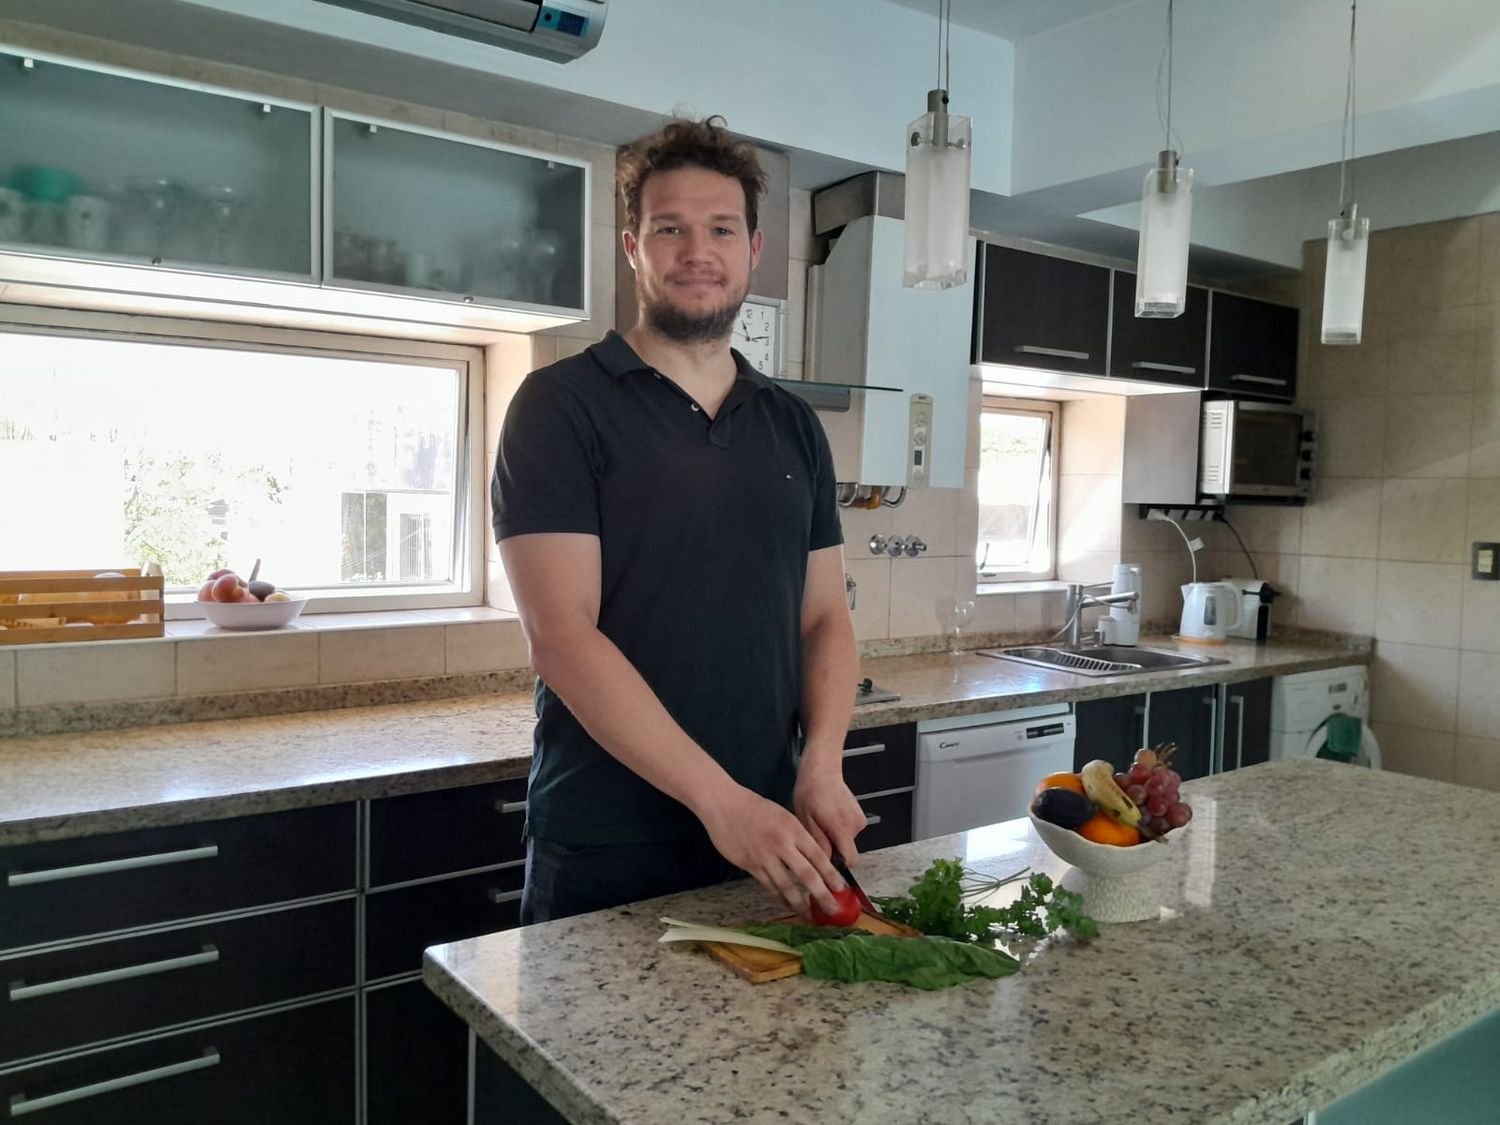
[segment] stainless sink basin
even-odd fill
[[[1097,645],[1077,648],[1034,646],[989,650],[977,650],[977,654],[1092,677],[1139,674],[1149,672],[1209,666],[1228,663],[1226,659],[1127,646]]]

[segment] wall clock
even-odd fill
[[[779,299],[749,296],[742,306],[735,320],[731,333],[730,345],[739,351],[755,369],[770,377],[779,378],[785,376],[785,338],[786,302]]]

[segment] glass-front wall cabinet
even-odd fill
[[[214,273],[315,279],[316,108],[273,102],[249,95],[141,78],[7,50],[0,52],[0,249],[75,258],[179,267]]]
[[[325,280],[330,285],[420,292],[434,298],[513,307],[520,305],[584,311],[587,299],[588,165],[559,157],[326,111],[325,147],[332,180],[324,230]]]

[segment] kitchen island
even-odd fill
[[[1164,907],[1157,921],[1107,927],[1089,944],[1057,939],[1023,951],[1024,969],[1013,977],[928,993],[890,984],[833,984],[800,977],[751,986],[696,949],[658,945],[661,915],[728,924],[776,912],[764,892],[748,881],[437,947],[426,953],[426,983],[495,1053],[571,1121],[678,1124],[699,1121],[1096,1123],[1103,1120],[1283,1125],[1326,1105],[1500,1005],[1499,794],[1319,761],[1268,763],[1183,785],[1197,813],[1174,854],[1150,873]],[[935,857],[955,857],[997,875],[1028,867],[1060,876],[1067,866],[1047,852],[1024,820],[871,853],[859,868],[871,895],[902,893]]]

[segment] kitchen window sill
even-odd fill
[[[979,597],[1024,594],[1040,594],[1064,592],[1069,588],[1070,583],[1059,581],[1031,581],[997,582],[980,580],[977,584],[976,593]]]
[[[165,640],[211,639],[229,637],[268,636],[297,631],[329,632],[370,628],[394,628],[425,625],[499,621],[519,621],[516,614],[486,606],[462,607],[334,613],[303,614],[281,630],[224,630],[203,619],[168,620],[165,626]]]

